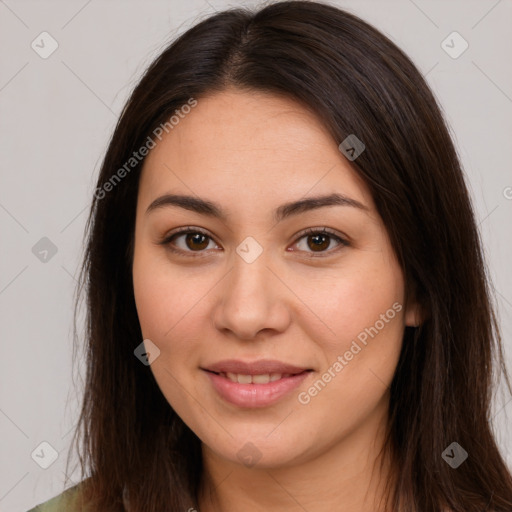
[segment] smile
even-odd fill
[[[252,375],[227,372],[216,373],[212,371],[204,370],[214,389],[221,398],[230,403],[239,407],[248,408],[259,408],[269,406],[279,401],[300,385],[312,370],[305,370],[299,373],[292,374],[269,373]]]

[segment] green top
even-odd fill
[[[27,512],[74,512],[79,510],[77,506],[78,489],[80,484],[78,484],[66,490],[60,494],[47,501],[36,506]]]

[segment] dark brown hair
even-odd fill
[[[292,1],[271,4],[256,11],[238,8],[216,13],[191,28],[166,48],[152,64],[134,90],[121,115],[103,161],[86,228],[88,236],[78,295],[86,288],[86,382],[80,420],[74,437],[80,457],[84,495],[95,511],[121,511],[123,490],[127,491],[132,511],[159,512],[198,509],[197,495],[202,471],[200,441],[168,404],[149,369],[133,355],[142,338],[133,295],[132,258],[138,183],[143,159],[114,186],[105,186],[156,129],[189,101],[232,86],[245,91],[260,91],[291,97],[315,113],[338,144],[354,133],[367,147],[352,165],[370,189],[402,268],[409,291],[419,299],[426,317],[419,329],[406,328],[399,362],[391,385],[388,433],[385,449],[395,469],[386,510],[407,512],[512,510],[512,479],[491,431],[490,407],[498,375],[503,375],[510,388],[475,219],[458,158],[437,102],[419,71],[394,43],[362,20],[338,8],[318,2]],[[456,440],[470,455],[456,470],[443,461],[443,451]]]

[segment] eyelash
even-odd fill
[[[201,234],[213,241],[218,245],[216,241],[204,230],[191,226],[187,226],[187,227],[178,231],[172,232],[159,242],[159,245],[165,245],[171,252],[190,257],[204,257],[206,250],[194,251],[178,249],[171,244],[174,239],[182,235],[191,234]],[[312,252],[308,253],[312,258],[323,257],[331,255],[332,253],[350,245],[349,242],[328,228],[322,227],[324,228],[308,228],[300,233],[294,244],[294,245],[301,239],[308,236],[321,235],[326,235],[338,242],[340,246],[334,249],[323,251],[318,253]]]

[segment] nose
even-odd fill
[[[254,340],[262,336],[261,332],[268,331],[267,334],[284,332],[290,324],[291,318],[290,309],[287,305],[287,288],[276,276],[275,270],[270,268],[264,251],[255,261],[249,263],[235,253],[233,267],[226,278],[222,280],[224,286],[218,290],[218,298],[213,311],[213,323],[218,330],[239,340]]]

